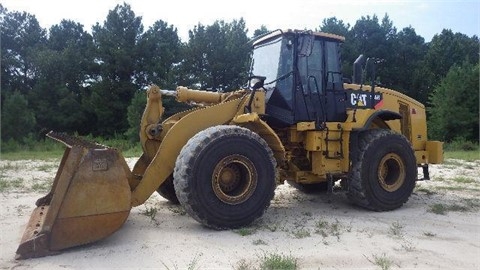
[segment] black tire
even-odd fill
[[[409,198],[412,193],[415,186],[417,174],[417,167],[414,152],[408,140],[402,135],[386,129],[372,129],[360,133],[358,139],[358,151],[351,156],[352,166],[349,176],[348,189],[348,197],[354,203],[365,208],[376,211],[386,211],[395,209],[401,207]]]
[[[176,161],[174,175],[174,183],[177,197],[187,213],[199,222],[208,227],[216,229],[226,229],[242,227],[249,224],[261,216],[268,207],[274,195],[276,162],[270,148],[260,136],[248,129],[236,126],[227,126],[223,125],[208,128],[192,137],[182,149]]]
[[[173,175],[170,175],[165,181],[157,190],[157,191],[162,197],[166,199],[173,204],[179,204],[179,201],[176,195],[174,187],[173,179]]]

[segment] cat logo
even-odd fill
[[[354,106],[363,107],[367,106],[367,94],[358,93],[351,93],[351,99],[350,97],[351,105]]]

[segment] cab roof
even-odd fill
[[[257,44],[262,43],[267,40],[278,37],[279,36],[287,34],[307,34],[316,36],[328,39],[331,39],[339,42],[343,42],[345,41],[345,37],[339,35],[322,32],[309,31],[305,30],[292,30],[290,29],[284,30],[279,29],[265,34],[253,40],[253,44],[254,46]]]

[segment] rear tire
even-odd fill
[[[414,189],[417,175],[416,157],[409,141],[402,135],[386,129],[373,129],[362,132],[358,136],[358,151],[351,157],[352,163],[352,167],[349,175],[348,194],[349,199],[354,203],[365,208],[377,211],[383,211],[392,210],[400,207],[408,200]]]
[[[257,134],[247,129],[236,126],[215,126],[202,131],[190,139],[180,152],[175,165],[174,182],[176,193],[180,203],[193,218],[208,227],[217,229],[238,228],[249,224],[261,216],[268,207],[274,195],[275,184],[275,173],[276,163],[271,150],[264,140]]]
[[[176,195],[174,187],[173,179],[173,175],[170,175],[160,186],[157,190],[157,191],[162,197],[166,199],[173,204],[179,204],[179,201]]]

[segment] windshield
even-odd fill
[[[268,101],[274,89],[278,89],[280,95],[288,102],[290,102],[291,98],[293,64],[293,51],[291,41],[288,39],[281,36],[279,37],[255,47],[253,53],[253,59],[251,75],[266,77],[264,87],[267,91],[266,100]]]
[[[282,43],[282,38],[280,37],[268,42],[260,45],[254,48],[253,55],[253,64],[251,72],[252,75],[261,76],[265,76],[266,78],[265,83],[267,84],[277,79],[277,75],[279,64],[281,47]]]

